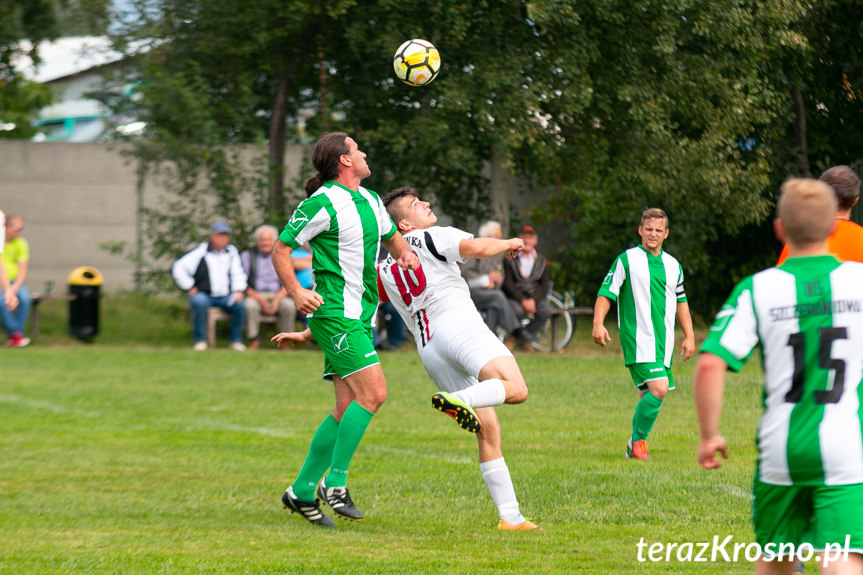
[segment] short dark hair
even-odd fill
[[[390,217],[398,228],[398,222],[403,218],[404,214],[396,207],[395,200],[405,196],[411,196],[419,198],[419,193],[415,188],[408,186],[404,186],[393,190],[385,196],[382,200]]]
[[[643,225],[646,220],[653,219],[660,219],[664,220],[667,229],[668,226],[668,217],[665,212],[661,209],[657,208],[649,208],[644,210],[642,214],[641,219],[640,225]]]
[[[312,164],[318,173],[307,180],[305,186],[307,197],[312,195],[325,181],[338,177],[340,157],[349,153],[346,141],[348,134],[343,132],[324,133],[317,142],[312,155]]]
[[[830,185],[837,197],[839,209],[845,211],[851,209],[859,198],[861,181],[855,172],[848,165],[841,165],[830,168],[822,173],[819,180]]]

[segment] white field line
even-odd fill
[[[41,409],[51,411],[55,413],[71,414],[85,417],[94,418],[103,416],[100,412],[82,410],[42,400],[34,400],[23,397],[11,395],[4,395],[0,394],[0,403],[5,403],[24,406],[37,409]]]
[[[466,456],[448,454],[444,451],[432,453],[417,450],[386,446],[367,443],[363,443],[359,448],[363,450],[371,450],[379,452],[394,454],[412,458],[418,458],[436,461],[457,464],[465,464],[478,463],[478,459]]]
[[[280,438],[292,438],[298,435],[294,430],[263,427],[238,425],[209,419],[194,419],[187,422],[187,430],[201,429],[255,434]],[[477,463],[473,457],[443,453],[430,453],[424,451],[364,443],[362,449],[414,458],[424,459],[455,464],[468,464]],[[103,417],[103,413],[78,409],[42,400],[34,400],[19,396],[0,394],[0,403],[4,403],[46,410],[56,413],[71,414],[91,418]]]

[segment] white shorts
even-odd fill
[[[488,362],[499,357],[513,357],[509,350],[488,328],[479,314],[462,317],[456,322],[449,322],[437,329],[420,354],[425,369],[441,391],[455,392],[466,388],[477,383],[480,371]]]

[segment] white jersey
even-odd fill
[[[463,260],[459,252],[460,241],[474,238],[471,234],[452,227],[434,227],[424,230],[416,230],[403,236],[420,260],[420,266],[414,271],[401,269],[390,256],[378,264],[378,279],[381,298],[391,301],[415,338],[423,365],[440,390],[454,392],[476,384],[481,370],[491,359],[513,356],[499,339],[490,331],[471,300],[468,286],[462,277],[458,266]]]
[[[387,299],[393,303],[421,349],[441,326],[458,322],[469,314],[480,316],[470,297],[469,288],[460,273],[458,264],[464,261],[459,252],[459,243],[463,240],[472,239],[473,235],[453,227],[435,227],[409,232],[403,236],[420,259],[420,267],[415,270],[403,270],[391,256],[378,263],[378,280],[386,293]]]

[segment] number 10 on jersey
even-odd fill
[[[405,305],[410,306],[414,298],[418,297],[426,289],[426,279],[421,265],[414,270],[404,270],[394,263],[389,268],[390,273],[393,275],[394,281]]]

